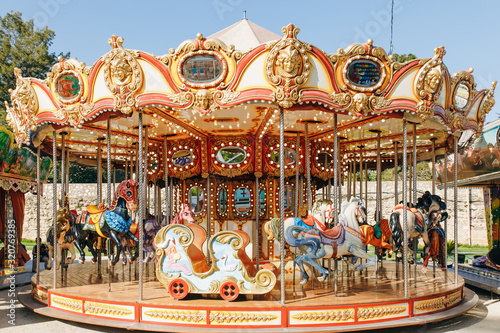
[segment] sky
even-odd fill
[[[197,32],[208,36],[241,20],[245,10],[247,19],[282,36],[281,28],[291,23],[300,28],[298,39],[312,44],[328,53],[335,53],[340,48],[345,48],[352,43],[363,43],[370,38],[389,53],[391,34],[391,0],[310,0],[306,1],[246,0],[208,0],[160,1],[144,0],[140,1],[86,0],[0,0],[0,17],[11,11],[21,11],[25,20],[33,19],[38,28],[47,27],[55,31],[56,36],[49,51],[57,53],[70,51],[72,56],[90,66],[111,48],[107,41],[113,34],[125,38],[124,47],[144,51],[158,55],[167,54],[170,48],[177,48],[184,40],[196,38]],[[444,46],[447,52],[443,61],[452,75],[461,70],[474,69],[473,75],[478,89],[490,88],[492,81],[500,80],[500,21],[498,15],[500,11],[500,0],[466,0],[394,0],[393,39],[393,53],[403,54],[412,53],[421,58],[431,58],[435,47]],[[485,122],[490,122],[500,117],[500,105],[496,105],[489,114]]]

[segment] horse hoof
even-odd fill
[[[133,262],[133,260],[129,260],[129,263],[132,264]]]
[[[322,275],[323,276],[318,277],[318,281],[321,282],[325,281],[329,275],[329,274],[326,273]]]
[[[96,264],[98,262],[94,260],[91,260],[92,265],[93,264]]]
[[[300,285],[305,285],[308,281],[308,279],[303,279],[300,281]]]

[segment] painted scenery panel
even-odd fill
[[[215,57],[210,55],[196,55],[186,60],[182,65],[182,75],[189,81],[195,83],[202,83],[214,81],[220,77],[222,73],[222,65],[220,61]]]

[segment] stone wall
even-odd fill
[[[460,244],[488,245],[484,211],[483,192],[482,188],[459,188],[458,197],[458,238]],[[70,208],[75,209],[80,213],[87,205],[96,203],[96,194],[97,188],[96,184],[70,184]],[[43,195],[41,199],[41,231],[42,239],[45,239],[45,233],[52,223],[52,196],[53,188],[51,184],[44,184]],[[26,194],[25,225],[23,238],[35,240],[36,236],[36,195]],[[382,211],[384,217],[388,217],[394,206],[394,182],[383,182],[382,197]],[[373,224],[373,218],[375,210],[375,182],[368,182],[368,211],[369,223]],[[453,189],[448,189],[448,239],[453,239]],[[417,189],[420,197],[425,190],[431,190],[431,182],[418,182]],[[106,198],[106,184],[103,184],[103,197]],[[437,190],[436,194],[444,197],[443,190]],[[322,192],[318,190],[317,198],[322,198]],[[344,196],[348,193],[345,186],[342,190]],[[398,200],[402,199],[401,192]],[[358,184],[358,196],[359,194],[359,182]]]

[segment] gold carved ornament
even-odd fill
[[[113,35],[107,42],[112,46],[112,50],[104,56],[104,80],[107,87],[114,96],[115,109],[120,111],[125,114],[130,114],[135,107],[135,95],[142,86],[144,79],[144,75],[142,69],[136,60],[139,55],[137,51],[130,50],[122,48],[123,38]]]
[[[7,115],[6,119],[9,125],[14,131],[18,144],[29,141],[29,130],[35,131],[37,128],[37,122],[38,100],[34,90],[31,84],[31,79],[22,77],[22,71],[18,68],[14,68],[14,72],[16,79],[16,90],[9,89],[12,107],[10,107],[6,101],[5,104]]]
[[[93,103],[85,103],[88,91],[88,77],[91,71],[91,67],[87,67],[84,63],[79,62],[74,59],[65,60],[60,55],[58,63],[54,65],[51,72],[47,74],[47,77],[43,83],[50,87],[55,98],[58,101],[60,109],[56,112],[56,117],[61,120],[66,120],[66,122],[75,127],[81,124],[92,110],[94,105]],[[68,80],[68,77],[73,77],[75,80]]]
[[[493,81],[491,87],[486,94],[486,95],[481,103],[481,104],[478,111],[478,130],[475,134],[476,139],[481,137],[481,136],[484,125],[485,118],[487,114],[488,114],[495,104],[494,92],[496,87],[497,81]]]
[[[425,63],[417,75],[415,88],[417,96],[421,100],[416,107],[418,116],[425,121],[426,119],[434,114],[434,104],[440,94],[443,83],[443,72],[447,70],[443,63],[442,59],[446,52],[443,47],[439,47],[434,50],[435,56]]]
[[[393,58],[389,57],[384,50],[384,49],[378,46],[373,46],[373,42],[370,38],[366,43],[362,44],[355,43],[347,47],[346,50],[339,49],[336,54],[331,54],[327,56],[336,72],[336,77],[339,82],[339,88],[345,92],[329,94],[329,96],[333,102],[358,117],[362,117],[372,111],[378,111],[390,105],[391,101],[382,96],[393,72],[400,68]],[[365,60],[377,64],[380,70],[380,79],[372,85],[366,86],[362,86],[352,83],[348,77],[348,72],[351,64],[357,61],[362,61]]]
[[[305,83],[309,78],[312,66],[307,52],[311,50],[311,45],[307,44],[296,39],[300,29],[291,24],[281,29],[284,34],[283,39],[275,44],[272,48],[266,60],[265,71],[266,77],[270,83],[277,88],[273,95],[273,99],[282,107],[289,108],[300,101],[299,87]]]

